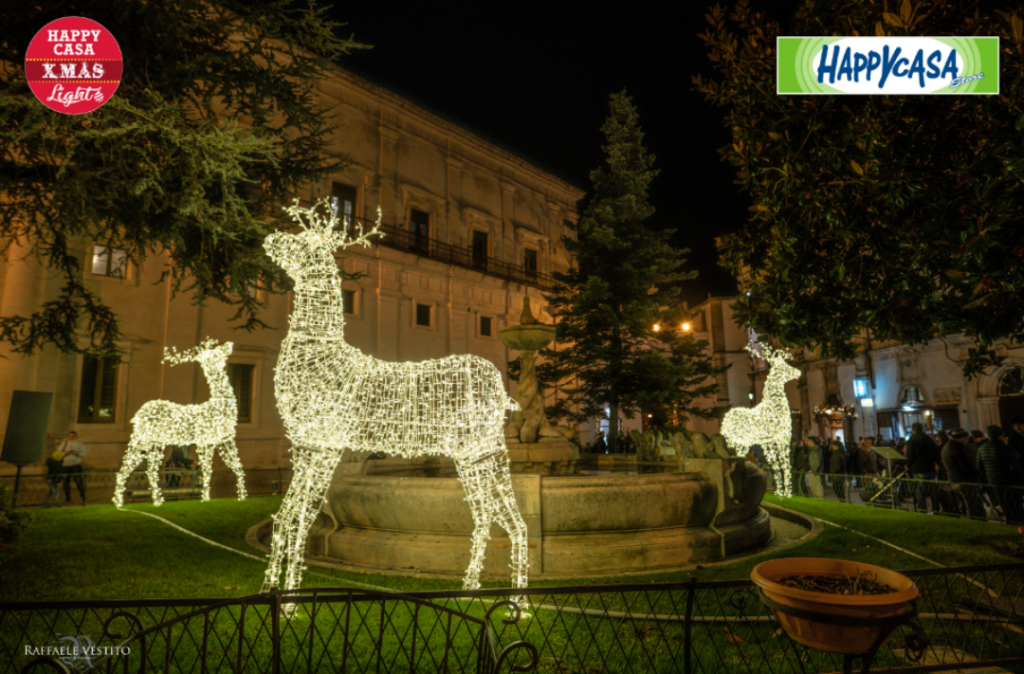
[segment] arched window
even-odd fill
[[[1000,397],[1009,396],[1017,396],[1024,395],[1024,368],[1016,367],[1008,370],[1001,376],[998,387],[998,394]]]
[[[906,386],[903,391],[900,401],[902,405],[913,407],[918,406],[924,403],[924,398],[917,386]]]

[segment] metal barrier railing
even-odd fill
[[[489,256],[485,251],[476,250],[470,246],[458,246],[427,236],[423,236],[397,225],[381,223],[380,230],[385,236],[372,239],[371,243],[407,252],[448,264],[478,271],[507,281],[534,286],[546,290],[553,289],[557,284],[552,275],[527,266],[508,262],[502,259]],[[361,224],[366,232],[374,226],[374,221],[359,217],[347,216],[352,224]],[[298,205],[309,208],[314,205],[312,201],[301,199]]]
[[[787,637],[749,579],[700,582],[694,576],[684,582],[442,592],[410,592],[386,602],[361,590],[306,590],[236,599],[48,602],[0,604],[0,674],[23,672],[42,647],[68,635],[99,650],[114,648],[147,631],[147,670],[191,672],[434,671],[472,671],[479,645],[472,630],[452,629],[453,612],[488,624],[492,653],[509,653],[509,664],[524,666],[539,655],[538,672],[570,674],[713,673],[759,674],[765,672],[812,674],[843,671],[843,656],[807,649]],[[898,627],[888,646],[875,655],[874,671],[911,672],[963,670],[980,667],[1024,668],[1024,563],[904,571],[920,589],[916,621],[927,644],[919,665],[910,642],[919,635],[911,626]],[[517,621],[505,619],[493,605],[512,596],[523,596],[520,606],[529,616]],[[130,671],[141,671],[142,644],[134,638],[133,662]],[[294,606],[290,619],[281,618],[274,607],[283,602]],[[519,641],[534,645],[537,654],[512,648]],[[448,653],[444,663],[415,653]],[[353,602],[353,594],[366,597],[364,602]],[[174,625],[171,633],[153,628]]]
[[[924,480],[882,475],[852,475],[793,471],[791,475],[794,495],[859,505],[869,505],[916,512],[926,512],[1024,524],[1024,486],[963,483],[934,480]],[[776,481],[775,470],[764,468],[768,480],[769,490],[774,490]]]
[[[58,486],[59,504],[63,506],[112,503],[116,482],[117,472],[84,472],[66,475],[60,479]],[[160,488],[166,500],[201,498],[202,476],[198,470],[169,469],[160,471]],[[18,490],[14,502],[20,508],[53,506],[51,479],[47,474],[23,474],[17,481]],[[245,469],[245,484],[248,495],[269,495],[283,493],[290,483],[292,472],[290,468]],[[231,470],[220,469],[212,471],[210,487],[211,498],[234,497],[237,493],[237,478]],[[132,473],[126,485],[126,502],[140,502],[152,499],[145,471]],[[3,475],[0,479],[13,495],[16,475]]]

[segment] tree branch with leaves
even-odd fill
[[[723,111],[725,125],[732,130],[732,142],[719,153],[737,169],[737,184],[752,200],[748,222],[718,241],[722,266],[746,278],[735,318],[791,347],[820,348],[823,356],[853,357],[868,331],[875,340],[920,344],[936,336],[964,333],[978,344],[962,367],[971,376],[997,360],[990,347],[998,340],[1024,341],[1024,161],[1022,77],[1024,73],[1024,29],[1019,4],[1003,0],[981,3],[840,0],[828,3],[803,2],[788,27],[788,35],[999,35],[1001,94],[992,96],[775,96],[776,40],[783,30],[741,0],[728,12],[716,4],[706,16],[711,27],[701,36],[717,74],[714,78],[693,77],[694,88]]]
[[[334,35],[341,25],[325,19],[325,7],[294,0],[245,3],[234,0],[186,0],[170,3],[124,3],[60,0],[46,3],[4,3],[0,13],[0,123],[0,241],[8,257],[23,250],[61,279],[61,291],[29,315],[0,315],[0,339],[19,353],[31,354],[50,343],[67,352],[116,354],[121,336],[117,314],[83,278],[81,246],[89,242],[126,252],[126,260],[137,266],[166,253],[162,278],[200,303],[211,299],[237,306],[237,327],[251,330],[264,326],[258,315],[264,305],[247,290],[258,285],[271,293],[287,289],[287,278],[263,255],[262,241],[274,229],[287,226],[280,210],[301,188],[345,166],[325,151],[335,127],[331,114],[319,102],[315,85],[329,75],[337,58],[365,45]],[[66,15],[84,15],[106,26],[118,40],[126,68],[115,97],[99,110],[83,115],[62,115],[37,103],[25,80],[23,65],[29,40],[48,22]]]

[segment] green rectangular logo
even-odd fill
[[[921,95],[925,94],[990,95],[999,94],[999,37],[848,37],[777,37],[777,94],[782,95],[813,95],[836,94],[867,95]]]

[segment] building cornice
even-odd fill
[[[333,77],[348,85],[356,88],[375,99],[384,108],[399,110],[413,118],[419,123],[432,128],[437,132],[454,138],[458,143],[483,154],[493,156],[540,183],[546,185],[549,189],[546,193],[541,190],[549,199],[553,200],[552,190],[567,195],[572,202],[565,205],[571,210],[575,211],[575,202],[584,197],[585,191],[557,177],[538,168],[519,156],[481,139],[465,129],[452,122],[443,119],[380,86],[356,75],[340,67],[336,67]],[[319,93],[334,96],[332,92],[323,88],[318,88]],[[381,128],[396,131],[393,124],[382,125]]]

